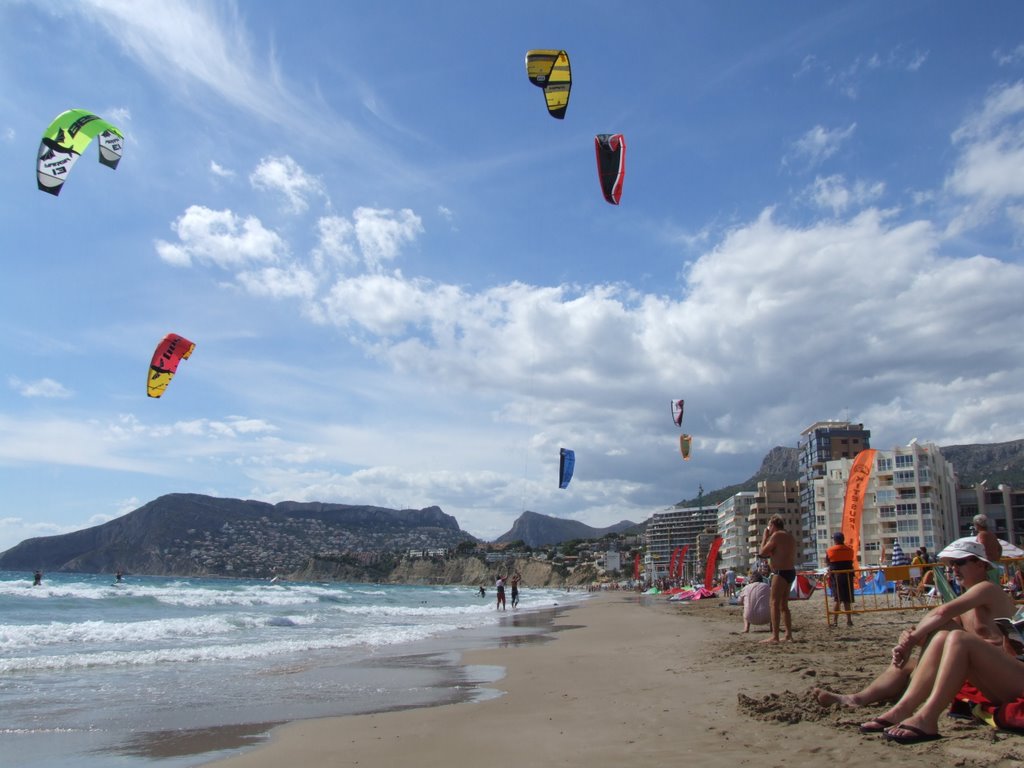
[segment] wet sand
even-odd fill
[[[943,740],[906,747],[858,733],[857,726],[884,708],[844,709],[817,705],[810,690],[821,685],[839,690],[861,686],[883,668],[899,630],[915,622],[922,613],[912,610],[856,616],[854,627],[828,628],[820,596],[794,604],[795,641],[774,646],[760,643],[768,635],[761,627],[744,636],[739,609],[717,598],[690,604],[669,603],[664,597],[606,593],[556,617],[553,641],[513,644],[465,653],[465,664],[504,668],[506,675],[491,685],[501,695],[435,707],[291,723],[275,729],[269,743],[214,764],[220,768],[267,768],[294,764],[315,768],[411,764],[444,768],[482,763],[492,766],[552,765],[600,767],[696,762],[705,767],[777,766],[816,768],[831,764],[893,762],[902,766],[954,765],[969,768],[1019,766],[1024,759],[1024,736],[996,732],[984,724],[942,723]]]

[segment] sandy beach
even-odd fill
[[[841,709],[820,707],[809,693],[816,685],[843,691],[860,686],[883,668],[900,629],[915,622],[923,614],[912,610],[856,616],[854,627],[828,628],[821,597],[793,604],[795,641],[774,646],[760,643],[768,635],[763,627],[743,635],[739,608],[717,598],[689,604],[669,603],[664,597],[607,592],[557,616],[551,639],[466,653],[465,664],[503,666],[506,676],[492,685],[501,695],[480,701],[376,714],[295,722],[276,728],[269,742],[248,752],[213,764],[220,768],[250,768],[411,765],[444,767],[483,764],[493,767],[535,765],[602,766],[682,764],[692,760],[703,766],[815,767],[829,764],[892,762],[905,766],[1018,767],[1024,760],[1024,736],[994,731],[983,723],[942,722],[943,740],[906,747],[858,733],[857,726],[884,708]]]

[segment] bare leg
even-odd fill
[[[782,598],[781,612],[783,622],[785,629],[785,638],[788,642],[793,640],[791,614],[789,606],[789,597],[788,586]]]
[[[965,632],[953,632],[947,637],[929,694],[917,711],[893,721],[915,727],[928,734],[938,733],[938,720],[966,679],[996,704],[1015,700],[1024,690],[1024,665],[1001,649],[972,634]],[[895,726],[886,732],[899,736],[914,735]]]
[[[916,671],[910,678],[909,684],[895,705],[875,719],[884,720],[894,723],[899,723],[912,714],[930,694],[933,688],[945,646],[951,634],[947,631],[940,631],[933,636],[916,666]]]
[[[780,642],[779,634],[781,625],[780,620],[782,609],[782,602],[788,594],[789,586],[782,577],[777,574],[771,578],[769,603],[771,619],[771,637],[761,641],[767,643],[776,643]]]
[[[838,704],[848,707],[857,707],[879,702],[895,700],[903,694],[911,677],[911,673],[914,668],[914,662],[910,661],[900,669],[891,665],[879,676],[860,691],[850,694],[839,694],[817,688],[813,691],[818,702],[824,706]]]

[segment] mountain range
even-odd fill
[[[258,501],[217,498],[195,494],[168,494],[105,524],[67,534],[29,539],[0,554],[0,570],[48,570],[98,572],[125,571],[158,575],[215,575],[257,577],[301,571],[314,558],[327,558],[357,567],[367,566],[386,553],[451,549],[470,541],[474,548],[482,542],[461,529],[456,519],[435,506],[421,509],[396,510],[370,506],[290,501],[273,504]],[[1024,487],[1024,439],[996,444],[959,445],[939,448],[965,486],[987,481],[992,487],[1002,483]],[[520,541],[531,547],[549,546],[576,539],[598,539],[608,534],[642,531],[647,524],[624,521],[599,529],[580,522],[526,511],[493,543],[504,544]],[[778,446],[767,453],[758,471],[744,482],[678,502],[676,506],[714,505],[740,491],[754,491],[760,480],[798,479],[798,449]]]

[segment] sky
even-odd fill
[[[188,492],[267,501],[300,500],[416,509],[437,504],[472,535],[493,540],[526,509],[598,526],[645,518],[679,501],[751,477],[771,447],[796,445],[801,431],[820,419],[864,422],[876,447],[1002,442],[1024,437],[1024,6],[1017,2],[833,2],[483,2],[479,0],[271,2],[96,0],[56,3],[3,0],[0,17],[0,552],[29,537],[64,533],[112,520],[166,493]],[[58,113],[85,108],[123,129],[126,150],[116,171],[101,166],[89,146],[57,198],[36,190],[32,173],[42,131]],[[572,61],[573,85],[565,120],[552,119],[525,72],[524,53],[533,48],[564,48]],[[597,133],[624,133],[628,152],[621,206],[603,201],[592,147]],[[197,344],[160,400],[146,397],[145,379],[155,344],[172,331]],[[576,450],[576,474],[568,489],[557,488],[559,447]],[[686,400],[682,430],[670,420],[672,399]],[[694,436],[691,460],[679,457],[679,432]]]

